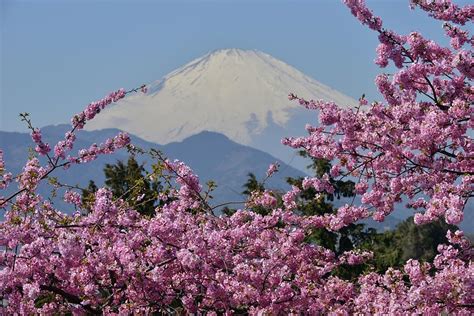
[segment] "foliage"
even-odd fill
[[[126,164],[118,160],[116,164],[106,164],[104,170],[106,187],[110,190],[115,198],[128,201],[129,205],[141,214],[151,216],[155,213],[155,209],[159,202],[158,194],[162,189],[159,182],[152,177],[146,176],[146,172],[142,164],[140,166],[133,156],[130,156]],[[92,190],[83,190],[83,196],[87,196],[97,191],[97,187],[92,187]],[[90,183],[88,187],[95,186],[95,184]]]
[[[360,248],[370,250],[374,253],[374,266],[378,272],[384,272],[390,268],[402,268],[406,261],[413,258],[424,262],[431,262],[437,254],[437,246],[448,242],[446,236],[448,231],[455,231],[457,227],[446,223],[440,220],[422,225],[415,225],[413,221],[413,217],[410,217],[398,225],[396,229],[376,234],[371,239],[364,242]]]

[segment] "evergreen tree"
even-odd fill
[[[317,192],[314,188],[310,188],[303,190],[302,185],[303,178],[288,178],[287,182],[300,188],[301,189],[300,200],[298,210],[303,216],[318,215],[322,216],[326,214],[335,212],[335,208],[331,202],[342,197],[354,197],[354,182],[350,180],[345,181],[330,179],[335,189],[334,194]],[[334,251],[338,254],[357,248],[365,241],[376,232],[371,229],[365,229],[364,224],[351,224],[334,233],[324,228],[319,229],[315,229],[312,235],[308,237],[308,241],[318,244]],[[328,160],[312,158],[303,150],[298,153],[303,157],[311,159],[311,163],[307,168],[315,175],[320,178],[325,174],[329,174],[331,168],[331,164]]]
[[[248,196],[253,192],[261,192],[265,189],[263,184],[259,182],[254,173],[250,172],[249,174],[248,172],[248,179],[246,183],[242,186],[246,189],[241,193]]]
[[[376,234],[372,239],[365,242],[361,247],[374,252],[374,265],[377,271],[384,272],[390,267],[401,268],[409,258],[428,262],[433,260],[437,253],[437,246],[443,243],[447,244],[446,234],[448,230],[455,231],[459,228],[455,226],[446,224],[442,219],[434,222],[421,225],[416,225],[412,216],[401,223],[393,230]]]
[[[99,189],[93,180],[89,180],[89,183],[87,189],[83,189],[82,192],[82,206],[83,210],[90,210],[93,206],[93,204],[95,200],[95,192]]]
[[[105,186],[111,190],[115,198],[125,200],[135,209],[144,215],[153,215],[156,207],[159,202],[158,193],[161,187],[160,182],[153,180],[146,176],[146,171],[143,166],[139,164],[133,156],[130,156],[126,164],[120,160],[115,164],[106,164],[104,170],[105,178]],[[83,201],[88,204],[93,203],[93,193],[98,189],[93,181],[90,181],[89,186],[86,190],[83,190]]]
[[[248,196],[246,197],[250,197],[252,193],[263,192],[265,189],[264,183],[258,181],[258,180],[255,174],[250,172],[249,174],[248,172],[248,179],[246,183],[242,186],[246,189],[242,192],[242,194]],[[266,215],[270,213],[270,210],[262,206],[253,206],[252,205],[251,210],[257,213],[262,215]],[[228,210],[223,210],[227,214],[233,214],[232,212]]]

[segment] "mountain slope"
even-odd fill
[[[264,179],[266,171],[270,163],[277,162],[280,164],[280,171],[275,174],[275,176],[267,180],[266,186],[270,188],[282,190],[289,188],[285,180],[288,177],[294,177],[305,176],[305,174],[287,165],[282,161],[262,151],[246,146],[234,142],[225,136],[214,132],[205,131],[192,136],[180,142],[174,142],[163,146],[163,150],[169,157],[180,157],[191,166],[196,171],[203,183],[208,180],[217,180],[219,190],[215,195],[222,194],[225,198],[218,198],[223,202],[233,201],[241,199],[240,192],[243,191],[242,185],[247,181],[248,173],[253,172],[257,177],[257,179]]]
[[[285,63],[263,52],[251,50],[227,49],[212,52],[191,62],[167,75],[162,79],[150,84],[148,93],[132,95],[107,109],[88,126],[88,130],[102,128],[119,127],[146,140],[164,144],[180,140],[205,130],[214,131],[224,134],[234,141],[244,144],[251,144],[255,135],[262,135],[271,124],[284,128],[300,106],[287,100],[288,92],[294,92],[307,98],[333,100],[339,104],[347,106],[355,104],[354,100],[307,76]],[[279,139],[274,139],[277,145]]]

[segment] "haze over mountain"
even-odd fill
[[[268,165],[276,161],[281,164],[280,171],[266,182],[266,188],[280,190],[290,189],[285,180],[288,177],[298,177],[306,175],[272,156],[254,148],[236,143],[225,136],[215,132],[205,131],[189,137],[180,142],[175,142],[165,145],[161,145],[146,141],[131,134],[133,144],[144,149],[154,148],[160,150],[168,157],[172,159],[179,159],[191,166],[200,179],[203,186],[207,180],[213,180],[219,185],[213,195],[216,199],[210,204],[215,205],[223,202],[236,201],[242,201],[243,184],[247,181],[249,172],[255,173],[258,179],[263,179]],[[102,186],[105,179],[103,169],[106,163],[112,164],[120,160],[125,162],[128,158],[128,154],[124,149],[111,155],[104,155],[92,162],[82,165],[75,165],[66,171],[56,170],[51,176],[56,177],[63,183],[85,187],[89,180],[94,180],[98,185]],[[15,174],[21,171],[28,157],[28,148],[34,146],[30,136],[26,133],[0,131],[0,147],[4,152],[6,169]],[[93,143],[103,142],[107,138],[115,136],[119,131],[118,129],[106,129],[98,131],[82,131],[78,132],[74,153],[80,148],[87,148]],[[404,218],[414,213],[410,211],[393,213],[382,224],[369,219],[362,221],[379,230],[391,229]],[[69,125],[58,125],[41,128],[45,141],[53,144],[60,139],[70,127]],[[460,227],[467,232],[474,232],[474,206],[471,201],[466,207],[464,220]],[[352,198],[344,198],[331,202],[337,207],[351,202]],[[136,158],[148,168],[153,162],[147,158],[140,156]],[[56,198],[57,208],[68,211],[72,207],[61,202]],[[39,191],[45,196],[49,196],[50,188],[43,186]],[[14,183],[4,195],[8,195],[16,187]],[[243,205],[236,204],[230,206],[238,208]],[[355,203],[360,205],[360,198],[357,198]]]
[[[266,181],[265,186],[270,189],[279,191],[287,190],[291,187],[285,182],[287,177],[303,177],[307,175],[287,165],[283,162],[268,154],[254,148],[236,143],[224,135],[214,132],[204,131],[178,142],[174,142],[166,145],[161,145],[146,141],[131,134],[132,141],[134,145],[146,150],[152,148],[160,150],[168,157],[172,159],[180,159],[189,165],[200,178],[203,188],[208,180],[214,180],[218,186],[212,194],[215,198],[211,201],[211,205],[216,205],[227,202],[244,201],[242,194],[243,184],[247,181],[249,172],[254,173],[260,181],[265,177],[265,173],[269,164],[277,161],[280,165],[279,171]],[[129,156],[126,150],[120,150],[111,155],[102,155],[96,160],[86,164],[75,165],[66,171],[59,169],[53,173],[51,177],[57,177],[61,183],[83,187],[87,187],[89,180],[93,180],[98,186],[103,186],[105,178],[103,170],[105,164],[113,164],[120,160],[126,162]],[[18,175],[28,158],[28,148],[33,147],[33,143],[29,134],[25,133],[0,131],[0,147],[4,152],[5,164],[8,171]],[[115,136],[119,131],[118,129],[105,129],[98,131],[81,131],[77,133],[74,153],[80,148],[87,148],[93,143],[101,143],[107,138]],[[43,126],[42,131],[45,142],[53,144],[60,140],[69,129],[70,125]],[[382,230],[392,228],[402,220],[390,215],[384,223],[377,223],[370,219],[365,221],[369,226]],[[61,199],[63,190],[59,190],[58,197],[53,199],[57,208],[67,212],[72,210],[71,205],[63,203]],[[146,156],[138,156],[137,160],[149,169],[153,162]],[[40,186],[39,192],[46,197],[50,196],[51,187],[45,184]],[[337,207],[347,203],[346,199],[337,200],[333,202]],[[12,184],[4,195],[14,192],[16,185]],[[230,207],[241,208],[243,204],[231,204]]]
[[[287,64],[265,53],[254,50],[224,49],[212,52],[194,60],[151,84],[147,94],[134,94],[109,107],[86,127],[90,130],[105,128],[119,128],[152,142],[163,144],[181,140],[205,130],[222,133],[234,141],[261,149],[287,162],[293,151],[282,146],[279,140],[284,136],[294,136],[303,134],[305,123],[315,123],[316,118],[315,114],[302,108],[297,104],[288,100],[287,96],[290,91],[306,98],[332,100],[343,106],[355,105],[356,101],[329,87],[309,77]]]
[[[211,204],[215,205],[223,202],[236,201],[242,201],[243,184],[247,181],[249,172],[254,173],[260,180],[264,178],[268,165],[277,161],[281,164],[280,171],[267,181],[267,187],[282,190],[290,187],[284,180],[288,177],[295,177],[306,176],[302,172],[286,165],[281,161],[262,151],[236,143],[219,133],[205,131],[179,142],[175,142],[165,145],[161,145],[146,141],[131,134],[132,141],[134,145],[146,150],[153,148],[161,151],[171,159],[180,159],[190,166],[199,177],[204,187],[207,180],[213,180],[217,183],[218,187],[214,193],[215,199]],[[103,171],[105,164],[113,164],[120,160],[126,162],[129,156],[126,150],[121,150],[111,155],[103,155],[93,162],[81,165],[75,165],[66,171],[60,169],[55,171],[51,176],[59,178],[62,183],[84,187],[88,185],[89,180],[94,180],[98,186],[102,186],[105,179]],[[6,169],[14,174],[18,174],[28,159],[28,148],[33,146],[30,135],[26,133],[0,131],[0,147],[4,152]],[[91,144],[104,142],[107,138],[115,136],[120,130],[114,129],[106,129],[98,131],[81,131],[77,133],[74,154],[81,148],[88,148]],[[58,125],[42,127],[44,140],[52,144],[63,138],[65,132],[69,130],[70,125]],[[148,156],[138,156],[137,160],[142,163],[149,169],[152,163]],[[49,192],[43,187],[42,193],[47,197]],[[15,185],[11,185],[10,189],[15,189]]]

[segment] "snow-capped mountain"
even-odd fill
[[[162,144],[179,141],[205,130],[219,132],[239,143],[257,146],[266,151],[281,157],[275,150],[274,146],[279,146],[279,133],[275,129],[285,130],[293,118],[303,111],[295,102],[290,102],[287,98],[288,93],[292,92],[307,98],[332,100],[341,105],[346,106],[355,105],[354,100],[309,77],[287,64],[265,53],[254,50],[224,49],[209,53],[168,74],[162,79],[150,84],[148,93],[131,95],[107,109],[87,126],[89,130],[105,128],[120,128],[146,140]],[[266,146],[267,134],[274,135],[273,146]],[[314,122],[314,115],[306,122]],[[305,125],[298,122],[302,129]]]

